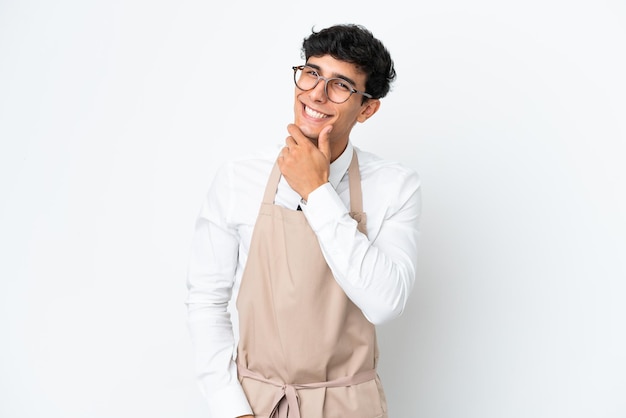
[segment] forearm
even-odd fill
[[[318,238],[323,254],[337,281],[347,295],[363,312],[372,323],[383,323],[402,314],[414,284],[416,271],[420,204],[419,191],[415,185],[407,194],[406,200],[400,206],[401,210],[391,213],[376,226],[376,236],[368,237],[356,230],[356,222],[348,214],[337,196],[328,191],[312,192],[307,210],[310,222]]]

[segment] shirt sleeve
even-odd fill
[[[369,192],[378,194],[371,204],[385,205],[371,211],[379,217],[380,227],[376,229],[375,236],[366,236],[357,230],[357,222],[349,216],[348,210],[329,182],[309,194],[304,212],[319,241],[322,252],[337,282],[352,301],[359,307],[370,322],[380,324],[399,316],[403,311],[415,281],[419,234],[419,221],[421,210],[421,192],[419,176],[411,170],[400,170]]]
[[[224,167],[217,174],[201,208],[195,227],[187,278],[188,295],[187,299],[188,317],[188,325],[194,351],[197,381],[201,392],[207,401],[211,418],[230,418],[253,413],[237,377],[236,365],[233,356],[235,349],[235,341],[232,323],[228,308],[234,282],[238,253],[238,241],[236,231],[227,224],[228,206],[231,202],[228,170]]]

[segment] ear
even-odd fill
[[[362,106],[361,110],[357,118],[357,122],[363,123],[377,112],[380,107],[380,99],[368,99]]]

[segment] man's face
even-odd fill
[[[303,91],[295,86],[294,115],[294,122],[308,138],[317,144],[317,139],[321,130],[326,126],[333,125],[333,129],[330,137],[331,147],[335,150],[342,151],[348,141],[351,130],[357,122],[363,122],[378,110],[379,103],[378,99],[369,99],[362,105],[363,95],[354,93],[346,102],[338,104],[329,100],[324,91],[324,81],[320,80],[314,89]],[[318,57],[310,57],[306,64],[317,70],[319,75],[328,78],[342,78],[350,81],[355,89],[361,91],[365,90],[366,75],[358,71],[354,64],[338,60],[328,55]]]

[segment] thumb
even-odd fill
[[[333,128],[332,124],[323,128],[319,135],[318,140],[318,148],[326,157],[330,162],[331,156],[330,143],[329,139],[329,135]]]

